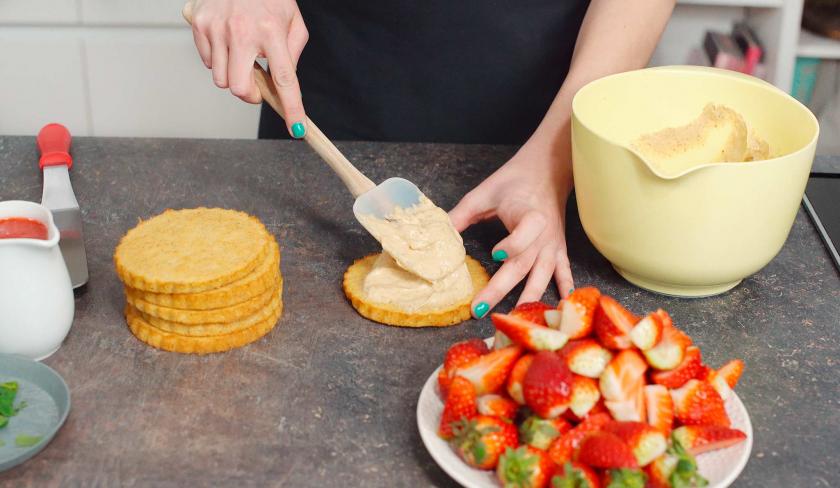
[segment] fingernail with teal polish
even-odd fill
[[[568,292],[570,294],[576,289],[573,287],[569,289]]]
[[[499,249],[500,250],[493,251],[492,254],[492,259],[495,261],[500,262],[505,260],[509,257],[507,252],[503,250]]]
[[[484,317],[488,312],[490,308],[488,303],[484,302],[479,302],[474,308],[474,315],[479,319]]]
[[[292,125],[292,134],[294,138],[299,139],[303,138],[306,133],[305,125],[301,122],[297,122]]]

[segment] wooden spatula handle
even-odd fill
[[[355,167],[339,150],[316,125],[312,120],[307,117],[306,124],[306,132],[304,139],[321,157],[333,170],[343,182],[351,193],[356,197],[374,188],[375,184]],[[283,108],[271,76],[255,61],[254,66],[255,81],[263,98],[275,111],[282,118]],[[192,25],[192,2],[188,1],[181,12],[188,23]]]

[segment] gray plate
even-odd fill
[[[52,439],[60,427],[64,424],[70,409],[70,392],[64,380],[51,368],[41,363],[15,355],[0,354],[0,382],[18,381],[19,387],[15,402],[25,401],[27,406],[11,419],[5,428],[0,429],[0,472],[7,470],[28,460],[40,452]],[[16,447],[15,438],[19,435],[41,436],[40,442],[30,447]]]

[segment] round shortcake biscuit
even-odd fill
[[[203,354],[227,351],[254,342],[264,336],[274,328],[282,312],[282,307],[269,317],[248,328],[228,334],[223,335],[196,337],[183,336],[158,329],[148,323],[136,313],[134,308],[127,306],[125,311],[126,319],[130,330],[141,341],[154,347],[168,351],[182,353]]]
[[[253,271],[271,251],[270,241],[272,237],[258,219],[243,212],[217,208],[195,208],[197,209],[168,210],[139,224],[124,235],[115,251],[114,260],[117,273],[122,281],[131,288],[158,293],[196,293],[218,288],[242,278]]]
[[[150,304],[171,308],[193,310],[205,310],[228,307],[250,300],[264,293],[276,283],[281,257],[279,247],[273,238],[270,244],[272,249],[268,256],[249,274],[227,285],[207,291],[195,293],[181,293],[171,294],[150,292],[126,287],[126,294],[136,300],[141,300]]]
[[[193,310],[165,307],[149,303],[130,295],[126,295],[127,302],[134,307],[145,314],[169,321],[192,325],[223,323],[241,320],[266,307],[273,298],[279,294],[281,277],[277,274],[273,286],[261,294],[247,301],[228,307],[205,310]]]
[[[225,335],[249,328],[266,319],[283,307],[282,294],[282,280],[280,290],[267,305],[253,314],[242,319],[229,322],[201,324],[185,324],[162,319],[143,313],[129,304],[128,307],[134,308],[134,312],[150,325],[165,332],[185,336],[204,336]]]

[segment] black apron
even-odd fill
[[[300,59],[297,70],[307,114],[333,140],[359,140],[522,144],[538,126],[567,74],[575,40],[589,0],[455,0],[298,0],[298,4],[311,37]],[[259,126],[259,138],[287,138],[285,123],[264,103]]]

